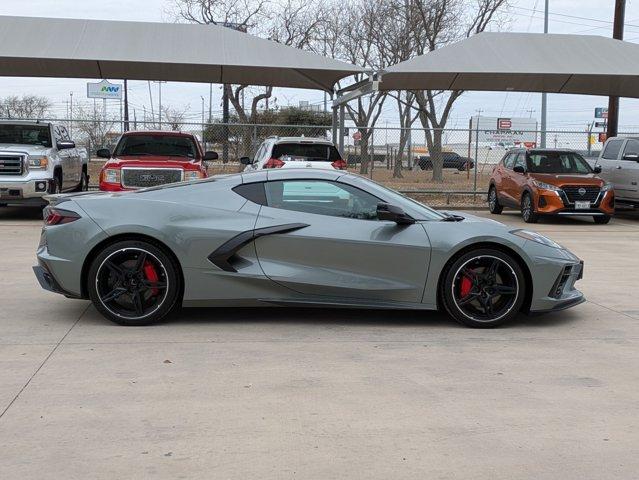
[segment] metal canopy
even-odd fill
[[[365,71],[363,68],[324,57],[220,26],[208,25],[129,22],[27,17],[0,16],[0,76],[60,77],[71,78],[107,78],[241,84],[331,90],[336,82],[342,78]]]
[[[615,96],[639,98],[639,45],[598,36],[581,35],[515,33],[490,33],[486,32],[390,67],[382,72],[379,90],[455,90],[539,92]]]

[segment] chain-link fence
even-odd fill
[[[220,160],[210,166],[210,174],[238,172],[243,168],[238,159],[245,156],[252,158],[261,143],[269,136],[290,137],[322,137],[334,141],[341,149],[350,171],[355,172],[434,205],[483,205],[492,170],[508,149],[516,147],[535,147],[541,145],[542,132],[494,132],[493,141],[485,141],[487,133],[469,129],[445,129],[440,131],[386,127],[367,128],[347,127],[342,130],[342,138],[332,139],[332,126],[300,125],[261,125],[209,123],[183,123],[177,124],[130,121],[129,130],[178,130],[193,134],[202,142],[205,149],[218,152]],[[96,150],[103,147],[113,148],[124,128],[122,121],[70,120],[51,120],[65,125],[78,145],[87,148],[92,157],[92,178],[96,179],[102,162],[95,157]],[[603,146],[595,133],[584,131],[547,131],[546,136],[546,147],[576,150],[593,163]]]

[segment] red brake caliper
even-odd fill
[[[472,288],[472,280],[466,275],[464,275],[461,281],[460,290],[460,298],[465,298],[470,292]]]
[[[147,280],[153,283],[157,282],[159,278],[157,272],[152,264],[147,260],[144,265],[144,273]],[[160,291],[156,288],[152,288],[152,296],[157,295]]]

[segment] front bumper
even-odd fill
[[[558,193],[552,191],[542,190],[535,195],[535,205],[537,213],[547,215],[578,216],[591,216],[614,215],[614,192],[611,190],[600,193],[595,201],[591,203],[591,208],[587,209],[576,209],[574,203],[570,202],[568,198],[563,191]]]
[[[42,198],[53,190],[53,179],[47,176],[26,179],[12,180],[4,178],[0,178],[0,203],[21,203],[46,204],[46,201]]]

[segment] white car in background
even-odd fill
[[[284,137],[272,136],[264,140],[258,149],[253,159],[242,157],[239,161],[245,165],[245,172],[274,168],[316,168],[346,170],[347,164],[333,143],[323,138],[297,137]]]

